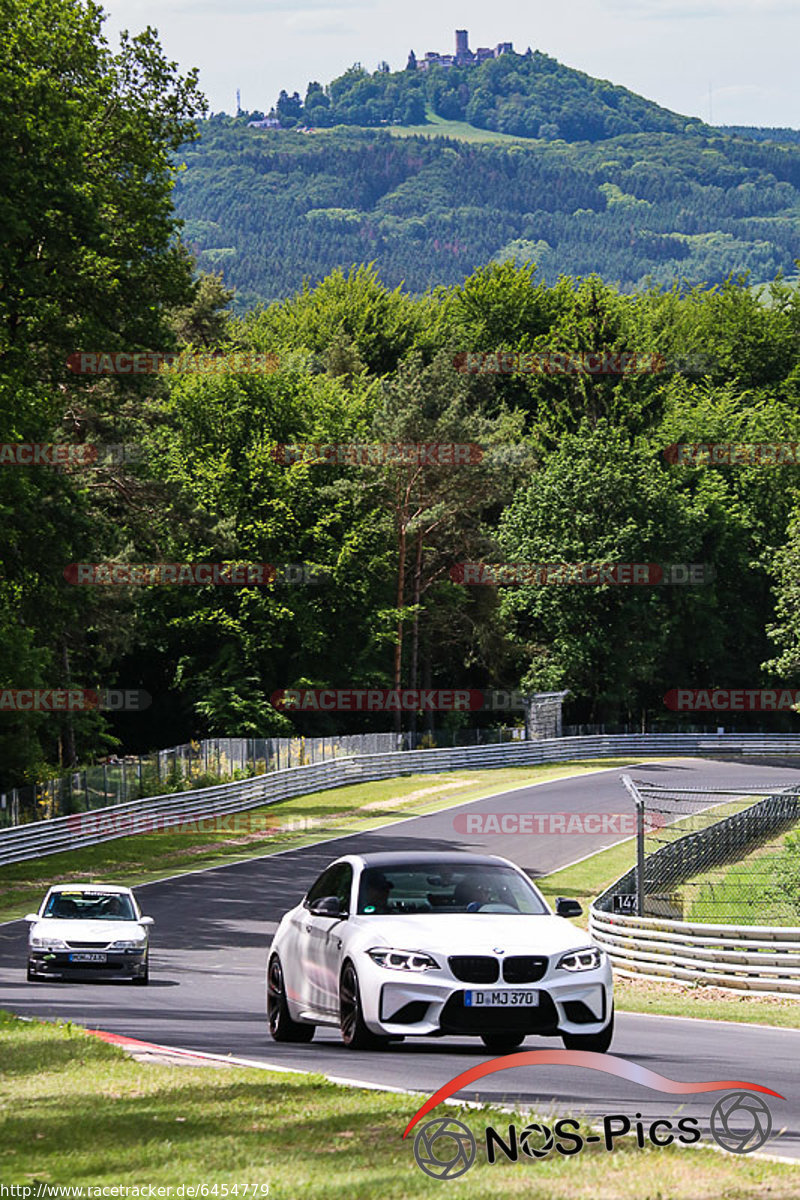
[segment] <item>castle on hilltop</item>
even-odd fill
[[[446,67],[478,65],[489,59],[498,58],[505,54],[514,53],[512,42],[500,42],[493,48],[479,48],[473,52],[468,46],[468,30],[455,30],[455,54],[441,54],[429,51],[422,60],[417,60],[412,49],[409,56],[408,69],[426,70],[434,66]]]

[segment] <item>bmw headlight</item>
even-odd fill
[[[577,972],[596,969],[601,966],[603,959],[603,952],[596,947],[589,947],[564,954],[557,963],[557,968],[573,972]]]
[[[388,969],[403,970],[413,972],[421,972],[432,969],[439,969],[439,964],[432,956],[426,953],[417,951],[408,951],[382,947],[377,947],[367,951],[370,958],[378,965]]]
[[[118,940],[111,943],[109,947],[111,949],[117,950],[122,949],[144,949],[144,941],[134,940]]]
[[[31,948],[42,949],[67,949],[67,943],[63,940],[57,937],[37,936],[31,936],[29,940],[29,944]]]

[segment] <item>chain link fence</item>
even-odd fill
[[[748,925],[796,926],[800,924],[800,783],[777,793],[768,789],[667,789],[622,777],[638,808],[637,865],[594,903],[597,910],[700,923]]]
[[[509,742],[525,737],[523,728],[510,727],[485,730],[456,728],[416,734],[384,732],[326,737],[258,738],[212,738],[160,750],[144,756],[109,757],[104,763],[71,772],[45,782],[0,792],[0,828],[99,809],[147,797],[171,794],[213,785],[226,780],[243,779],[283,769],[319,763],[336,758],[367,754],[384,754],[399,750],[477,746]]]

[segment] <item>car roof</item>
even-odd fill
[[[121,885],[97,883],[80,883],[63,883],[50,886],[50,892],[90,892],[94,891],[107,893],[130,894],[131,890],[129,887]]]
[[[420,866],[439,864],[471,866],[488,866],[509,865],[508,861],[498,856],[475,854],[470,852],[454,850],[437,851],[402,851],[370,852],[348,857],[352,860],[360,861],[365,867]]]

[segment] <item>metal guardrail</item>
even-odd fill
[[[737,990],[778,995],[800,995],[800,927],[774,927],[703,924],[603,912],[591,906],[588,932],[606,951],[616,972],[629,977],[699,983]]]
[[[345,785],[419,773],[466,769],[494,768],[611,757],[634,758],[671,755],[794,755],[800,760],[800,735],[715,735],[639,734],[547,739],[464,748],[432,749],[356,756],[291,768],[203,789],[133,801],[96,810],[0,830],[0,865],[23,861],[50,854],[81,848],[147,830],[147,821],[163,829],[165,819],[188,821],[261,807],[294,796]]]

